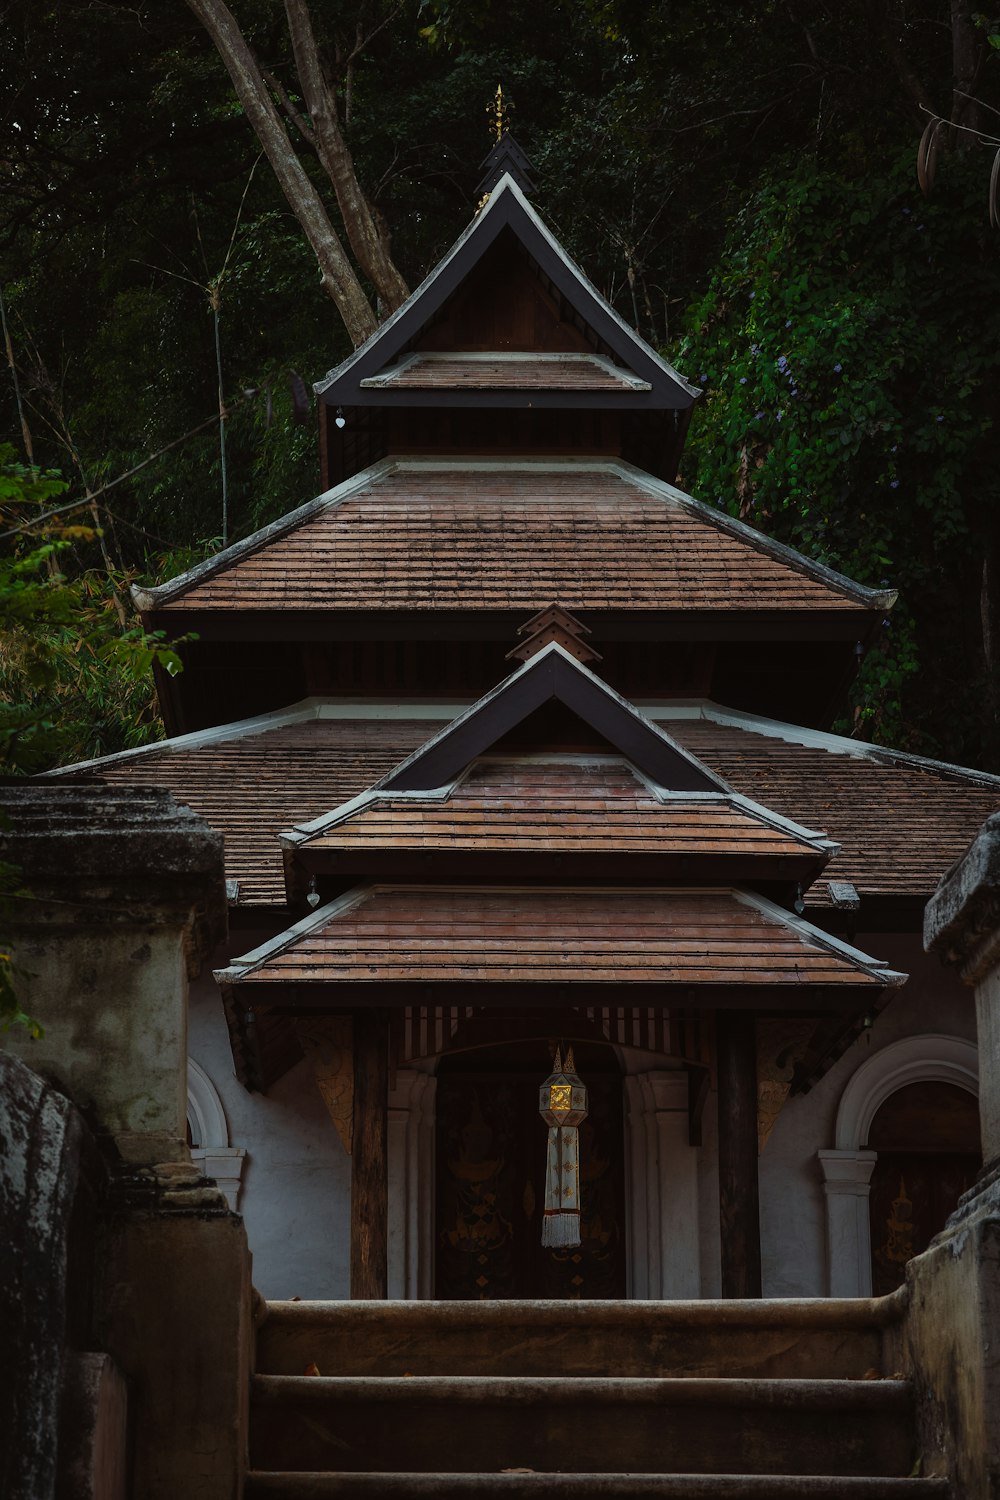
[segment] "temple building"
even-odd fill
[[[626,325],[573,263],[531,204],[527,162],[509,135],[491,153],[480,209],[450,252],[368,342],[318,384],[322,494],[280,520],[137,600],[146,628],[193,636],[181,675],[158,682],[168,740],[55,774],[166,788],[225,835],[230,935],[190,997],[189,1131],[194,1154],[246,1219],[257,1284],[266,1298],[655,1298],[852,1296],[892,1290],[979,1172],[976,1027],[969,991],[920,948],[923,904],[1000,799],[1000,779],[832,734],[860,656],[877,637],[895,596],[857,584],[680,491],[674,481],[698,392]],[[579,1127],[579,1243],[542,1244],[545,1215],[555,1214],[538,1093],[569,1047],[588,1107]]]

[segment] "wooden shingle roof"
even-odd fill
[[[928,897],[945,871],[965,850],[987,816],[1000,807],[1000,778],[916,758],[706,704],[646,711],[669,735],[737,792],[807,829],[817,829],[842,847],[805,896],[808,907],[829,906],[828,879],[851,881],[863,897]],[[239,882],[240,904],[284,905],[285,893],[279,833],[329,814],[330,810],[368,790],[455,719],[456,705],[426,706],[419,715],[402,707],[390,715],[376,706],[316,704],[262,722],[199,733],[58,772],[57,776],[98,775],[109,782],[166,787],[225,835],[226,876]]]
[[[539,890],[375,885],[360,887],[216,974],[220,982],[264,990],[273,986],[351,986],[353,992],[375,986],[475,984],[483,1004],[487,986],[642,985],[652,987],[764,986],[802,991],[816,987],[884,988],[904,977],[766,901],[738,890]]]
[[[974,838],[985,818],[1000,806],[1000,778],[938,764],[834,736],[755,719],[750,715],[708,710],[705,717],[659,719],[665,730],[736,789],[798,821],[825,831],[842,846],[808,896],[809,906],[829,904],[828,880],[850,881],[861,895],[907,895],[927,898],[947,869]]]
[[[597,870],[618,856],[656,855],[661,875],[667,857],[676,864],[698,860],[700,870],[723,869],[740,860],[742,874],[757,862],[797,864],[815,872],[834,850],[826,841],[721,792],[671,793],[648,782],[621,756],[568,755],[487,757],[477,761],[443,794],[372,792],[283,840],[299,855],[334,851],[348,867],[351,856],[448,853],[559,857],[580,875],[580,862],[600,857]]]
[[[650,389],[650,385],[598,355],[568,354],[488,354],[459,352],[447,354],[419,352],[406,357],[398,363],[361,382],[364,389],[421,390],[460,390],[499,391],[508,390],[625,392]]]
[[[241,543],[158,588],[133,592],[143,611],[426,611],[501,610],[534,612],[555,601],[571,611],[848,612],[856,616],[889,608],[896,595],[864,588],[623,462],[606,460],[512,461],[388,459]]]
[[[226,879],[237,884],[239,905],[283,906],[286,898],[279,834],[292,823],[319,815],[371,785],[441,726],[432,719],[319,718],[311,715],[251,733],[210,731],[184,736],[172,742],[87,765],[83,774],[98,774],[111,785],[164,787],[223,834]]]

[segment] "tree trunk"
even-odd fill
[[[323,286],[335,303],[355,347],[375,333],[378,323],[319,195],[295,153],[256,60],[224,0],[186,0],[190,8],[208,31],[229,73],[238,96],[288,202],[307,237],[319,263]]]
[[[352,158],[337,116],[336,100],[321,65],[307,0],[284,0],[296,66],[306,105],[313,127],[318,155],[335,191],[350,245],[362,269],[374,285],[387,313],[394,311],[409,295],[408,287],[392,260],[369,203],[357,179]]]
[[[954,91],[951,123],[963,125],[967,129],[953,132],[959,149],[966,149],[975,144],[975,137],[967,132],[983,130],[983,107],[975,96],[986,48],[985,38],[975,22],[970,0],[951,0],[952,66]]]

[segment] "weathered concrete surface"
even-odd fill
[[[127,1388],[124,1379],[111,1358],[103,1353],[72,1354],[67,1357],[64,1378],[59,1450],[59,1479],[57,1487],[57,1500],[128,1500]]]
[[[0,1495],[5,1500],[52,1500],[97,1500],[238,1500],[242,1493],[251,1341],[250,1264],[243,1224],[191,1163],[185,1138],[187,984],[208,946],[224,934],[226,917],[221,840],[203,821],[157,790],[52,781],[0,786],[0,813],[6,820],[0,854],[20,867],[30,898],[17,902],[11,926],[22,1006],[45,1025],[41,1042],[8,1032],[0,1056],[1,1107],[0,1254],[12,1260],[0,1282],[0,1305],[18,1345],[0,1333],[0,1350],[24,1352],[9,1383],[14,1398],[0,1404]],[[85,1216],[94,1230],[80,1243],[81,1192],[74,1200],[72,1122],[96,1156],[97,1148],[72,1107],[11,1054],[19,1050],[85,1113],[103,1152],[100,1202],[87,1200]],[[62,1429],[56,1426],[64,1366]]]
[[[246,1411],[252,1351],[250,1260],[242,1220],[228,1212],[220,1193],[178,1173],[171,1184],[160,1175],[157,1210],[124,1214],[111,1226],[102,1277],[100,1340],[112,1352],[129,1385],[134,1451],[131,1494],[144,1500],[238,1500],[242,1493],[246,1439]]]
[[[0,786],[0,813],[8,822],[0,838],[0,856],[19,866],[31,899],[17,900],[10,925],[16,963],[26,972],[18,982],[23,1008],[40,1020],[46,1033],[38,1042],[13,1032],[3,1037],[3,1046],[24,1056],[32,1068],[55,1081],[116,1145],[124,1160],[149,1163],[186,1158],[187,979],[208,942],[224,932],[226,916],[221,837],[165,793],[149,788],[110,789],[99,784],[50,781]]]
[[[0,1052],[0,1350],[2,1354],[4,1398],[0,1403],[0,1494],[7,1500],[47,1500],[55,1493],[57,1428],[66,1324],[66,1247],[79,1163],[81,1125],[70,1104],[14,1057]]]
[[[247,1500],[487,1500],[500,1495],[505,1500],[621,1500],[953,1500],[945,1479],[846,1477],[607,1473],[600,1474],[516,1472],[499,1474],[383,1473],[331,1474],[261,1473],[248,1476]]]
[[[980,1108],[985,1166],[978,1182],[962,1199],[942,1235],[906,1268],[910,1305],[903,1332],[902,1358],[918,1389],[920,1418],[926,1448],[940,1450],[946,1470],[962,1500],[1000,1500],[1000,813],[987,821],[966,855],[948,872],[925,911],[925,945],[975,987],[980,1061]]]
[[[877,1300],[630,1302],[495,1301],[491,1302],[271,1302],[257,1336],[257,1372],[276,1375],[300,1375],[312,1363],[328,1376],[545,1375],[558,1371],[565,1377],[595,1376],[752,1377],[859,1379],[872,1368],[891,1373],[884,1354],[885,1343],[903,1312],[903,1301],[897,1295]]]
[[[904,1328],[903,1360],[916,1388],[923,1451],[942,1455],[942,1471],[948,1473],[961,1500],[998,1500],[1000,1492],[1000,1192],[992,1207],[945,1233],[928,1251],[910,1263],[907,1271],[910,1305]]]
[[[937,954],[943,962],[958,969],[965,982],[975,986],[977,1023],[980,1053],[980,1108],[984,1162],[987,1170],[1000,1158],[1000,812],[990,817],[964,857],[948,872],[925,909],[924,939],[927,950]]]
[[[633,1469],[666,1473],[904,1476],[913,1464],[911,1391],[904,1381],[628,1379],[566,1379],[558,1374],[545,1378],[429,1377],[353,1379],[257,1376],[255,1380],[251,1418],[251,1461],[255,1469],[296,1471],[497,1471],[522,1465],[538,1470],[573,1469],[584,1475]]]

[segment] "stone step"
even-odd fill
[[[522,1467],[540,1471],[801,1475],[907,1475],[915,1464],[911,1391],[905,1381],[722,1379],[554,1377],[254,1377],[250,1425],[250,1462],[253,1469],[291,1471],[493,1472]]]
[[[496,1496],[509,1500],[948,1500],[949,1486],[944,1479],[907,1479],[861,1476],[850,1477],[601,1473],[597,1474],[377,1473],[253,1473],[247,1477],[246,1500],[490,1500]]]
[[[323,1375],[434,1375],[697,1376],[851,1379],[874,1369],[890,1375],[896,1365],[885,1349],[903,1313],[903,1300],[896,1294],[883,1299],[858,1299],[659,1302],[531,1301],[457,1302],[271,1302],[257,1335],[257,1368],[260,1373],[299,1375],[315,1364]]]

